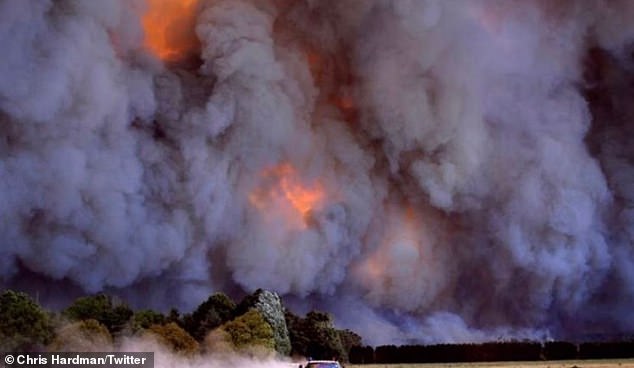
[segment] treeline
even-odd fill
[[[103,294],[78,298],[61,312],[53,312],[45,309],[24,293],[7,290],[0,294],[0,351],[103,351],[116,348],[129,338],[149,339],[179,354],[189,355],[201,353],[212,354],[229,354],[236,353],[254,356],[302,356],[324,359],[336,358],[344,361],[348,361],[348,353],[353,347],[362,345],[361,337],[352,331],[336,329],[331,315],[318,311],[311,311],[303,317],[296,315],[285,308],[277,294],[263,290],[258,290],[237,303],[223,293],[213,294],[191,313],[181,314],[176,308],[165,314],[149,309],[133,310],[123,300]]]
[[[608,342],[590,342],[578,344],[560,341],[544,342],[495,342],[479,344],[449,344],[427,345],[407,345],[399,346],[391,345],[379,346],[375,348],[368,346],[356,346],[351,348],[349,359],[352,364],[437,363],[466,362],[561,360],[588,359],[603,359],[634,358],[634,341]]]

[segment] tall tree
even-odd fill
[[[292,349],[292,354],[301,355],[318,359],[328,359],[335,358],[346,362],[348,358],[348,352],[345,347],[339,330],[335,329],[332,318],[329,314],[317,311],[310,311],[304,319],[289,312],[286,313],[286,319],[291,339]],[[349,337],[346,334],[345,338]]]
[[[215,293],[209,297],[206,301],[199,305],[197,309],[192,314],[184,316],[184,329],[198,341],[203,341],[208,332],[218,327],[233,318],[236,305],[228,296],[223,293]]]
[[[257,309],[273,330],[275,342],[275,350],[281,355],[285,356],[289,354],[291,350],[291,346],[288,329],[285,318],[283,305],[278,294],[266,290],[258,289],[254,293],[247,296],[241,301],[237,308],[236,315],[240,315],[251,309]]]

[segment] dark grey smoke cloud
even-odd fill
[[[140,305],[191,308],[216,289],[236,293],[262,288],[278,291],[299,309],[324,308],[334,312],[340,324],[360,331],[369,343],[420,341],[478,341],[503,338],[575,338],[633,332],[631,310],[634,303],[634,113],[630,99],[634,94],[634,5],[629,1],[475,1],[372,0],[320,1],[200,0],[195,9],[197,48],[168,61],[159,59],[144,42],[143,16],[149,5],[140,0],[0,0],[0,253],[0,284],[45,293],[52,302],[76,294],[103,291],[120,293]]]

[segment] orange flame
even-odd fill
[[[148,4],[148,9],[142,20],[143,26],[145,33],[145,44],[155,55],[164,60],[172,60],[186,55],[198,45],[194,30],[197,0],[147,0]]]
[[[308,188],[304,187],[299,183],[297,182],[293,168],[287,165],[282,168],[283,175],[281,179],[280,184],[285,196],[290,202],[296,210],[305,215],[317,205],[323,199],[324,195],[320,187]]]
[[[294,167],[289,164],[284,163],[264,171],[262,176],[263,180],[263,186],[254,191],[249,195],[249,199],[252,205],[262,210],[267,209],[280,203],[291,209],[297,215],[301,215],[304,225],[307,217],[313,209],[317,208],[325,200],[325,193],[323,187],[318,183],[308,186],[303,183]]]

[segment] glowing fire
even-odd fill
[[[325,192],[322,186],[318,182],[308,186],[303,183],[294,167],[289,164],[282,164],[266,170],[262,174],[262,186],[250,194],[249,199],[252,205],[262,210],[267,210],[271,207],[278,206],[285,207],[292,210],[296,215],[301,215],[302,223],[305,224],[305,221],[310,212],[319,206],[325,200]]]
[[[317,188],[306,188],[294,181],[292,168],[286,166],[283,170],[285,173],[281,180],[280,184],[285,196],[295,208],[301,213],[305,215],[318,203],[323,199],[323,194],[321,190]]]
[[[155,55],[164,60],[170,60],[175,59],[186,54],[197,47],[197,41],[194,30],[197,0],[147,0],[148,5],[148,9],[143,18],[143,26],[145,33],[145,44]]]

